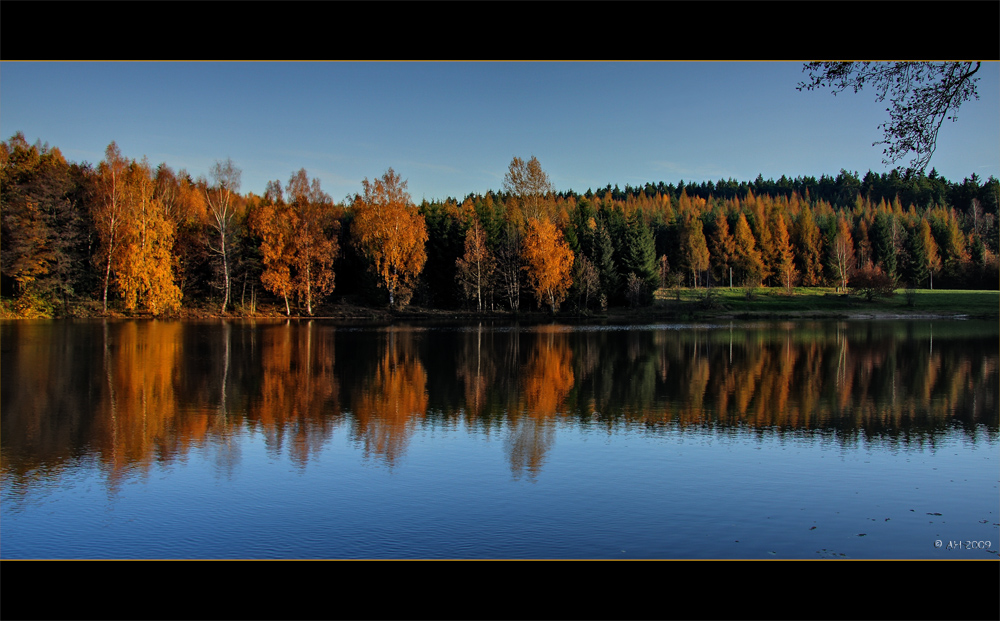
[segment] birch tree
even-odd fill
[[[209,213],[209,223],[214,232],[218,245],[209,244],[210,251],[221,260],[223,278],[223,298],[220,311],[224,314],[229,304],[231,287],[229,250],[234,218],[236,214],[234,196],[238,194],[241,183],[241,170],[235,166],[231,159],[228,158],[224,161],[217,161],[211,169],[210,173],[213,185],[206,190],[205,195]]]
[[[112,141],[105,150],[105,158],[98,166],[99,181],[98,186],[99,196],[93,205],[91,214],[99,240],[97,256],[103,266],[103,313],[107,313],[108,293],[113,261],[120,247],[126,206],[126,173],[129,163],[122,155],[116,143]]]

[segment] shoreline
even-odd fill
[[[327,308],[314,315],[287,315],[282,312],[263,310],[254,314],[230,312],[225,314],[196,308],[183,309],[178,313],[155,317],[148,314],[131,314],[114,311],[106,313],[76,312],[48,317],[20,317],[9,314],[0,317],[1,321],[78,320],[117,320],[155,319],[166,321],[305,321],[314,320],[381,323],[406,322],[474,322],[481,321],[537,323],[649,323],[667,320],[680,322],[727,321],[834,321],[981,320],[1000,319],[1000,308],[995,313],[979,313],[953,309],[921,310],[862,308],[830,310],[791,309],[779,311],[720,309],[707,309],[676,307],[613,308],[607,311],[586,313],[568,312],[553,314],[547,311],[505,312],[481,312],[456,309],[432,309],[414,306],[396,310],[350,306],[341,309]]]
[[[314,315],[298,314],[286,315],[284,305],[270,300],[254,307],[253,314],[237,303],[230,312],[220,313],[218,305],[204,302],[193,302],[176,312],[155,317],[164,320],[316,320],[372,322],[432,321],[464,322],[489,321],[539,323],[552,321],[592,323],[646,323],[664,321],[688,321],[725,320],[731,321],[840,320],[958,320],[969,319],[1000,320],[1000,291],[940,290],[919,290],[870,301],[855,295],[846,295],[829,288],[797,288],[791,293],[783,289],[762,288],[754,291],[723,289],[658,289],[651,304],[634,308],[619,306],[597,311],[576,309],[555,313],[529,305],[521,312],[431,308],[415,305],[396,309],[365,305],[352,296],[336,298],[317,307]],[[11,301],[5,299],[0,306],[0,320],[63,319],[153,319],[152,314],[123,312],[116,301],[106,314],[100,301],[85,301],[71,304],[65,312],[16,312]]]

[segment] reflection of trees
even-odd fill
[[[94,436],[100,461],[107,467],[113,485],[136,464],[148,469],[153,453],[171,433],[169,428],[177,411],[175,386],[180,368],[180,322],[148,321],[134,321],[116,325],[113,334],[108,323],[104,321],[104,372],[107,378],[107,387],[99,410],[103,415],[96,418]]]
[[[532,478],[537,475],[544,460],[545,454],[553,445],[555,427],[553,417],[564,412],[563,407],[567,397],[574,385],[574,374],[572,364],[572,353],[566,328],[559,326],[544,326],[531,332],[534,343],[521,375],[521,400],[516,412],[509,415],[509,426],[505,444],[513,473],[518,477],[525,467]]]
[[[335,360],[334,329],[322,328],[311,320],[302,325],[289,322],[261,329],[259,390],[256,398],[252,400],[248,415],[250,427],[259,429],[264,435],[269,450],[279,454],[286,441],[286,436],[290,436],[290,457],[297,463],[304,466],[310,453],[318,450],[331,433],[334,419],[339,413],[339,382],[334,374]]]
[[[522,375],[524,407],[529,416],[541,419],[556,414],[561,408],[566,397],[574,384],[574,375],[572,365],[572,354],[565,329],[554,327],[540,328],[536,333],[535,343]]]
[[[521,416],[513,418],[510,422],[504,444],[504,448],[508,455],[512,472],[517,479],[526,468],[529,477],[534,478],[539,474],[543,463],[545,454],[551,447],[554,442],[555,434],[555,426],[554,421],[532,416]]]
[[[784,324],[764,330],[711,331],[688,330],[650,333],[647,347],[656,351],[656,399],[641,394],[618,405],[630,420],[647,424],[713,425],[765,429],[831,430],[846,437],[857,434],[906,438],[941,430],[957,420],[969,429],[981,423],[996,429],[997,357],[995,342],[988,345],[977,339],[936,339],[932,350],[929,335],[911,325],[843,324]],[[636,371],[623,372],[621,357],[602,354],[602,371],[627,384]],[[581,378],[580,383],[588,384],[590,378]]]
[[[402,454],[414,429],[431,411],[435,420],[463,416],[479,425],[475,433],[507,428],[505,445],[514,472],[537,474],[553,442],[557,421],[605,425],[610,432],[618,425],[756,430],[760,433],[821,432],[847,441],[861,436],[903,443],[934,442],[938,433],[956,425],[969,434],[997,433],[1000,360],[995,326],[972,330],[960,323],[848,322],[769,324],[765,327],[583,330],[556,327],[414,332],[409,329],[342,331],[314,322],[269,324],[172,322],[159,321],[3,323],[0,470],[21,488],[56,472],[83,456],[93,455],[114,485],[130,472],[144,472],[155,461],[169,462],[198,446],[214,451],[221,468],[232,468],[238,459],[243,428],[259,430],[271,451],[286,450],[301,465],[329,439],[341,419],[341,384],[350,395],[355,437],[367,453],[393,462]],[[349,353],[349,364],[335,365],[335,345]]]
[[[457,380],[462,384],[464,391],[464,406],[466,414],[471,419],[478,418],[489,412],[489,390],[495,385],[498,373],[497,362],[492,341],[493,331],[485,331],[480,323],[472,330],[465,332],[458,347],[455,367]]]
[[[427,387],[427,374],[413,344],[413,332],[407,329],[398,330],[390,328],[385,333],[381,356],[373,372],[362,380],[353,392],[352,409],[355,419],[355,436],[363,444],[366,455],[374,454],[384,457],[390,465],[402,454],[415,424],[426,415],[428,400]]]

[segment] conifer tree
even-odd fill
[[[641,211],[637,210],[628,218],[625,239],[625,253],[623,259],[624,271],[635,274],[651,286],[655,286],[657,279],[657,271],[655,249],[655,244],[651,230],[644,221]]]
[[[764,271],[764,266],[753,235],[745,215],[741,212],[738,219],[734,236],[735,250],[735,263],[741,275],[741,282],[754,286],[758,285],[762,282]]]
[[[716,274],[717,279],[725,281],[730,274],[735,251],[735,242],[730,232],[728,221],[724,211],[719,210],[714,221],[714,231],[711,237],[711,250],[710,254]]]
[[[796,256],[802,277],[802,286],[816,286],[822,284],[822,236],[813,216],[812,208],[805,205],[794,225],[794,236]]]

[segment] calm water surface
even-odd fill
[[[913,320],[645,326],[355,325],[317,321],[263,322],[78,321],[0,323],[0,492],[0,558],[878,558],[996,559],[1000,543],[998,408],[1000,331],[996,322]]]

